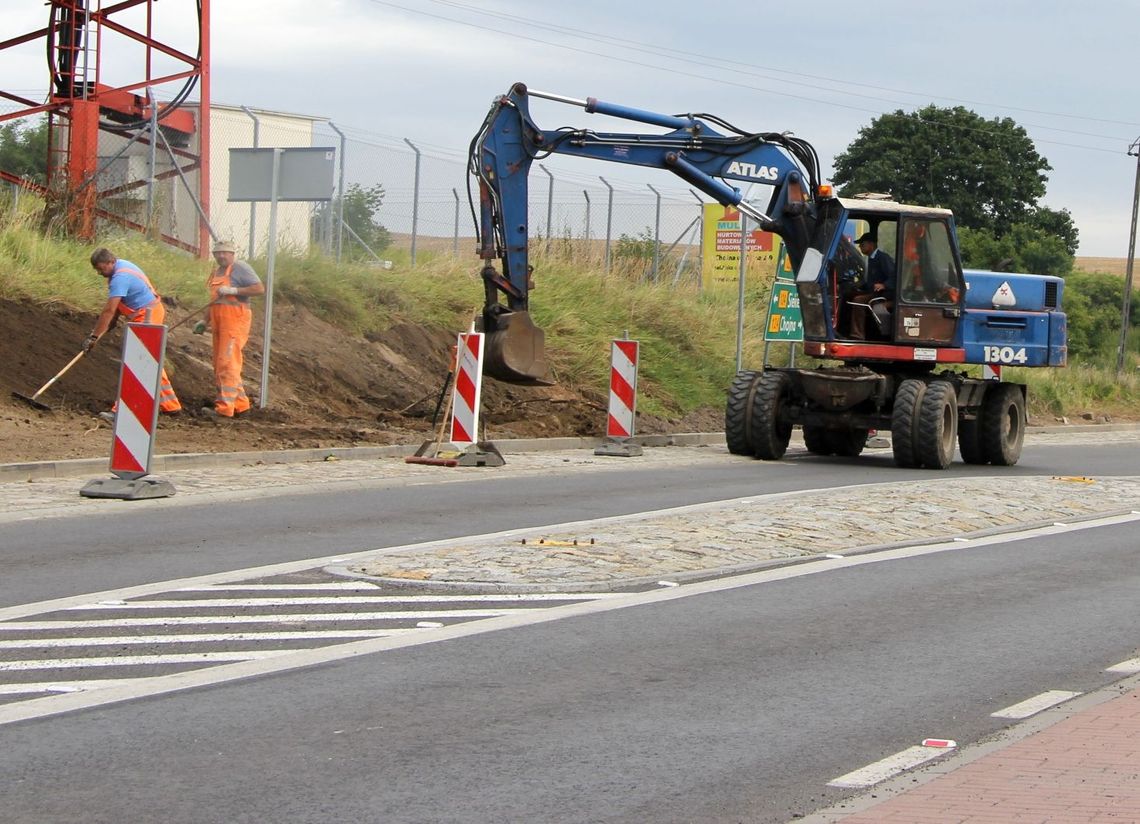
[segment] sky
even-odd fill
[[[882,0],[708,5],[674,0],[575,0],[565,7],[515,0],[213,0],[211,7],[212,97],[217,102],[326,117],[354,133],[414,142],[425,150],[462,158],[494,97],[519,80],[534,89],[668,113],[709,111],[748,131],[790,131],[815,145],[828,179],[836,156],[882,113],[961,104],[987,119],[1008,117],[1022,125],[1052,168],[1041,205],[1070,211],[1079,230],[1081,256],[1126,257],[1138,160],[1127,152],[1140,135],[1140,0],[1088,0],[1078,3],[1043,0],[957,0],[953,3]],[[155,31],[164,41],[192,49],[196,21],[193,0],[155,2]],[[34,97],[47,85],[42,50],[33,55],[0,55],[4,90]],[[636,130],[629,122],[609,120],[563,104],[541,103],[531,109],[542,129],[572,126],[619,132]],[[42,0],[2,0],[5,38],[36,29],[47,22]],[[594,162],[593,174],[683,186],[665,173]],[[133,58],[124,47],[121,54],[103,54],[103,72],[112,82],[117,62]]]

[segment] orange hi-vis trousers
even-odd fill
[[[152,304],[136,310],[131,309],[120,303],[119,308],[120,313],[126,316],[126,320],[131,323],[163,324],[165,317],[165,309],[160,300],[156,298]],[[162,412],[173,413],[181,410],[182,406],[168,378],[164,368],[161,374],[161,384],[159,398],[159,405]]]
[[[217,303],[210,306],[210,324],[213,336],[213,362],[216,384],[215,410],[219,416],[231,417],[249,410],[251,403],[244,389],[242,378],[243,350],[249,338],[252,316],[250,306],[243,304]]]

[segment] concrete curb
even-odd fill
[[[181,470],[259,464],[318,462],[333,458],[340,460],[363,460],[411,456],[420,447],[419,443],[412,445],[342,447],[214,453],[189,453],[158,455],[152,459],[152,474]],[[0,464],[0,483],[83,476],[108,472],[109,459],[95,458]],[[493,443],[504,453],[540,452],[579,449],[593,449],[606,442],[604,437],[560,437],[523,439],[493,439]],[[635,436],[631,441],[644,447],[719,445],[725,442],[724,432],[645,435]],[[1027,429],[1027,434],[1047,434],[1128,431],[1140,429],[1140,424],[1083,424],[1032,426]]]
[[[152,475],[180,470],[260,464],[317,462],[333,458],[340,460],[366,460],[411,456],[420,447],[419,443],[411,445],[312,448],[308,449],[251,451],[222,453],[193,453],[157,455],[152,458]],[[0,464],[0,483],[109,473],[107,458]],[[538,439],[502,439],[492,441],[503,453],[541,452],[577,449],[593,449],[607,440],[599,437],[586,438],[565,437]],[[631,441],[645,447],[686,446],[724,444],[724,432],[716,433],[688,433],[635,436]]]

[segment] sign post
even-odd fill
[[[281,201],[330,201],[333,194],[333,165],[336,152],[334,147],[291,147],[287,148],[231,148],[229,201],[270,202],[270,210],[268,242],[261,382],[258,405],[262,410],[268,406],[268,383],[272,325],[273,287],[277,238],[277,204]]]

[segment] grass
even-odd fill
[[[627,335],[640,341],[639,410],[674,419],[703,406],[720,407],[735,370],[737,295],[735,290],[702,291],[690,284],[655,284],[620,266],[606,274],[600,264],[538,249],[532,257],[535,268],[532,315],[546,333],[548,357],[558,381],[604,393],[608,384],[610,340]],[[390,270],[360,262],[339,264],[319,255],[277,255],[273,283],[277,301],[298,301],[320,317],[355,335],[376,337],[396,323],[409,322],[452,332],[467,328],[483,302],[480,262],[473,255],[458,259],[445,252],[421,252],[413,269],[406,251],[390,249],[384,253],[395,263]],[[95,312],[105,302],[105,284],[87,262],[95,245],[43,236],[32,213],[0,213],[0,297]],[[1078,365],[1068,369],[1010,370],[1010,379],[1030,384],[1030,413],[1037,418],[1080,417],[1085,413],[1140,419],[1140,379],[1133,370],[1118,381],[1111,366]],[[175,297],[186,307],[196,308],[206,301],[205,280],[211,265],[136,235],[100,237],[99,244],[140,265],[163,294]],[[760,309],[746,313],[742,362],[752,369],[762,365],[764,354],[763,332],[768,285],[755,278],[746,288],[746,306]],[[787,364],[787,345],[772,344],[769,363]],[[252,261],[264,279],[266,260]]]

